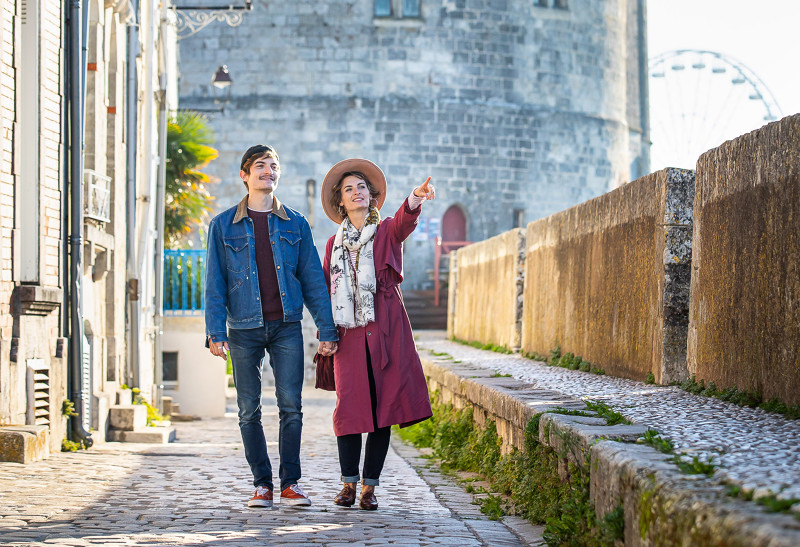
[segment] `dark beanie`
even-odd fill
[[[256,145],[249,147],[242,157],[240,165],[240,170],[243,170],[244,166],[248,159],[254,156],[261,157],[265,153],[269,152],[275,159],[279,161],[278,155],[273,148],[267,145],[258,144],[260,145]]]

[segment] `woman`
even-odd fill
[[[432,415],[426,383],[399,287],[402,280],[402,243],[416,227],[422,201],[436,197],[429,178],[402,203],[395,216],[381,220],[379,211],[386,197],[386,179],[378,166],[366,159],[348,159],[334,165],[325,177],[322,187],[322,206],[327,215],[340,226],[336,234],[328,240],[323,267],[330,293],[334,318],[340,337],[338,351],[333,357],[337,399],[333,419],[344,486],[333,502],[341,506],[351,506],[355,503],[357,483],[361,477],[362,487],[359,505],[362,509],[375,510],[379,506],[373,490],[378,483],[389,445],[391,425],[397,424],[404,427],[426,419]],[[360,478],[358,467],[361,453],[362,433],[368,433],[365,448],[363,474]]]

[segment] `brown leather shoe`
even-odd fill
[[[351,486],[345,483],[343,488],[335,498],[334,500],[334,504],[341,506],[349,507],[354,505],[356,496],[356,490]]]
[[[359,505],[361,509],[368,510],[377,510],[378,506],[377,500],[374,494],[374,491],[371,490],[366,492],[362,492]]]

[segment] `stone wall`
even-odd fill
[[[697,546],[723,545],[741,547],[794,547],[800,544],[800,534],[795,517],[790,514],[753,509],[753,502],[730,496],[716,477],[683,473],[670,460],[671,456],[643,443],[634,442],[648,430],[644,425],[606,425],[606,420],[586,412],[585,403],[578,399],[512,378],[494,377],[492,369],[441,357],[429,359],[422,357],[422,363],[430,389],[438,392],[441,401],[457,408],[472,407],[474,420],[481,427],[489,420],[495,421],[504,453],[524,448],[524,434],[532,417],[539,415],[538,441],[554,450],[559,457],[558,470],[566,478],[567,461],[589,475],[589,498],[598,517],[602,518],[621,506],[625,537],[614,544],[635,547],[686,545]],[[582,410],[587,416],[550,413],[557,409]]]
[[[800,115],[794,115],[728,142],[702,155],[698,161],[688,351],[688,370],[707,382],[712,381],[719,387],[735,387],[760,393],[767,399],[776,397],[790,404],[800,404]]]
[[[61,412],[63,400],[67,397],[66,366],[66,340],[61,338],[63,245],[61,200],[64,163],[62,152],[62,68],[63,64],[62,33],[62,2],[43,0],[27,6],[24,18],[19,3],[3,0],[0,4],[0,92],[4,98],[0,111],[0,260],[0,425],[36,423],[50,428],[47,437],[50,449],[59,449],[66,430],[66,421]],[[40,402],[50,401],[40,408],[48,412],[36,418],[28,415],[32,405],[25,387],[30,367],[41,367],[46,371],[48,388],[39,389]]]
[[[216,213],[235,204],[245,193],[237,174],[242,151],[258,141],[275,145],[281,157],[283,176],[277,192],[281,200],[313,218],[315,238],[320,249],[336,227],[320,212],[319,187],[328,167],[346,157],[369,157],[381,166],[389,178],[389,193],[383,214],[392,215],[410,190],[430,175],[438,189],[436,201],[425,205],[421,225],[407,243],[406,290],[432,288],[433,247],[439,221],[450,206],[458,206],[467,213],[467,240],[480,241],[603,193],[630,179],[630,166],[647,146],[637,134],[642,110],[638,80],[639,44],[628,36],[631,25],[642,31],[641,2],[633,0],[573,0],[567,10],[516,0],[421,2],[421,18],[374,18],[372,1],[300,2],[257,3],[236,29],[217,23],[180,42],[180,107],[207,111],[216,133],[220,156],[207,170],[221,182],[212,186]],[[216,66],[227,64],[233,81],[230,103],[214,103],[210,81]],[[310,204],[306,196],[306,180],[316,180],[316,192]]]
[[[454,296],[452,325],[448,330],[448,336],[468,341],[488,342],[514,349],[519,348],[522,304],[522,281],[523,277],[525,234],[522,229],[515,229],[478,243],[473,244],[458,250],[455,258],[457,277],[451,275],[450,285]]]
[[[642,380],[651,372],[660,384],[685,378],[686,317],[688,312],[689,268],[691,257],[691,230],[694,175],[691,171],[669,169],[645,176],[597,198],[532,223],[527,226],[525,282],[522,328],[522,347],[524,351],[546,355],[555,347],[582,357],[613,375]]]

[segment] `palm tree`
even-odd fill
[[[211,178],[199,170],[218,157],[218,151],[211,146],[215,141],[213,131],[208,125],[208,117],[196,112],[183,110],[171,115],[168,121],[167,134],[165,229],[165,247],[176,248],[185,244],[185,240],[195,226],[201,225],[211,208],[213,198],[206,188],[206,184],[212,182]]]

